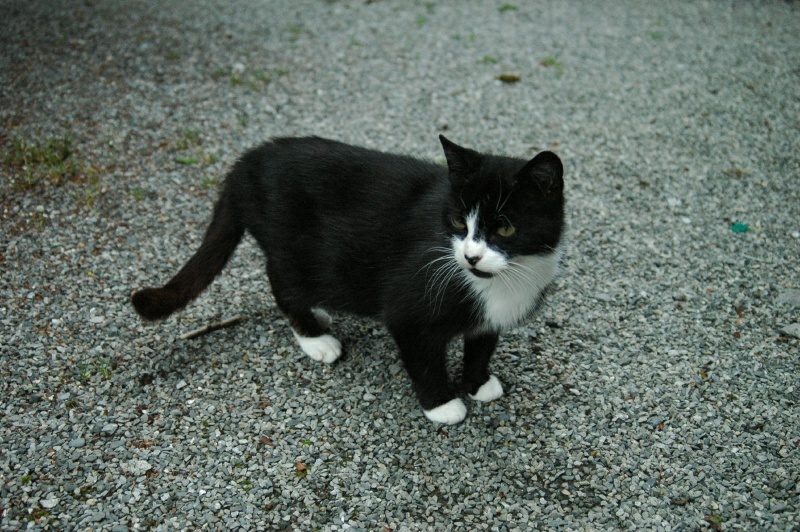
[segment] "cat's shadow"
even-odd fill
[[[393,340],[381,323],[370,319],[336,315],[328,332],[342,342],[342,352],[341,357],[331,364],[326,364],[312,360],[304,354],[294,338],[290,327],[276,308],[269,308],[247,314],[241,322],[231,327],[212,331],[191,339],[176,339],[168,344],[168,348],[159,347],[159,355],[145,368],[141,368],[137,377],[140,385],[154,384],[158,381],[179,380],[196,368],[226,366],[264,357],[273,357],[277,352],[281,357],[279,364],[294,369],[298,366],[306,373],[330,368],[335,379],[341,368],[346,368],[347,373],[360,375],[355,378],[357,384],[369,386],[371,380],[383,384],[385,373],[398,373],[397,368],[400,363]],[[208,323],[219,322],[219,316],[195,321],[191,316],[178,317],[175,326],[176,336]],[[242,361],[243,351],[247,358]]]

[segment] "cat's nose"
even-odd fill
[[[465,259],[466,259],[470,266],[474,266],[480,261],[481,257],[479,256],[471,256],[465,255]]]

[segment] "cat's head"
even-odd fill
[[[551,255],[557,251],[563,228],[563,166],[558,156],[551,152],[542,152],[529,161],[506,157],[482,154],[459,146],[440,135],[447,162],[452,192],[452,201],[445,215],[445,224],[449,228],[455,261],[474,277],[487,279],[502,273],[517,258]]]

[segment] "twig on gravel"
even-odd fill
[[[207,334],[216,330],[233,326],[239,323],[245,319],[243,316],[235,316],[235,317],[212,323],[185,333],[180,336],[181,341],[194,338]]]

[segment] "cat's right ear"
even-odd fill
[[[452,142],[443,135],[439,134],[439,138],[443,148],[449,171],[449,177],[453,185],[462,185],[468,181],[474,176],[479,174],[482,159],[479,153],[469,149],[460,146]]]

